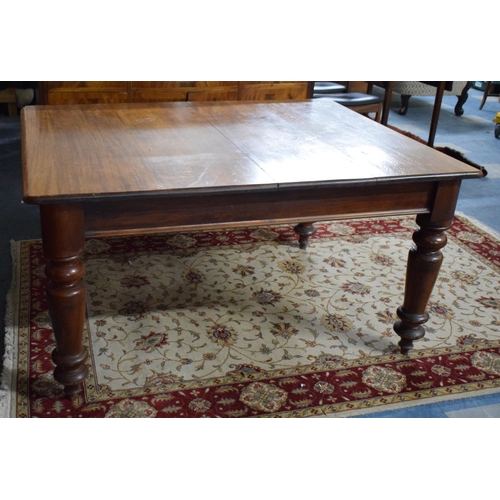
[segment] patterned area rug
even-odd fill
[[[5,361],[4,383],[10,385],[2,405],[14,417],[269,417],[344,416],[500,390],[500,242],[465,218],[457,217],[451,230],[441,273],[429,304],[431,318],[426,325],[426,335],[407,358],[400,354],[392,327],[396,309],[402,302],[406,260],[415,223],[411,217],[397,217],[321,224],[307,251],[300,250],[292,227],[283,226],[88,240],[85,253],[88,314],[84,341],[90,353],[89,374],[83,393],[70,399],[61,398],[62,388],[53,380],[50,354],[55,345],[46,307],[44,265],[40,240],[18,242],[15,270],[19,282],[13,287],[10,310],[10,358]]]

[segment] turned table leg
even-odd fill
[[[317,231],[312,222],[302,223],[297,224],[294,228],[295,232],[299,235],[299,245],[301,249],[305,249],[308,244],[310,236],[314,235]]]
[[[52,358],[56,366],[54,373],[55,380],[64,385],[64,390],[67,395],[73,395],[80,391],[81,385],[89,372],[86,364],[87,352],[82,343],[85,312],[85,293],[83,281],[84,266],[81,259],[85,243],[83,209],[77,205],[41,205],[40,209],[42,230],[43,248],[46,261],[45,273],[48,279],[47,292],[49,310],[57,348],[53,351]]]
[[[441,251],[446,244],[447,240],[445,232],[450,226],[452,221],[437,223],[430,222],[430,215],[418,215],[417,224],[421,227],[413,234],[414,247],[410,250],[408,258],[404,300],[403,305],[396,310],[399,319],[394,326],[394,330],[401,338],[399,345],[403,354],[407,354],[413,347],[413,342],[423,337],[425,333],[423,325],[429,318],[426,308],[428,300],[438,276],[443,257]]]

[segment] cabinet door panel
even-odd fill
[[[137,88],[133,88],[131,92],[131,102],[160,102],[183,101],[187,101],[187,91],[183,89],[159,89]]]
[[[99,91],[103,90],[112,91],[126,91],[127,89],[128,82],[120,81],[105,81],[107,82],[99,81],[52,81],[50,82],[45,82],[46,86],[48,90],[60,89],[85,90],[89,89]]]
[[[127,92],[49,92],[48,97],[48,104],[85,104],[108,103],[119,103],[128,102],[129,97]]]
[[[187,95],[187,101],[231,101],[238,100],[238,90],[232,91],[222,91],[190,92]]]
[[[133,81],[130,82],[132,89],[189,89],[210,88],[231,87],[237,88],[238,82],[214,81],[143,81],[145,82],[137,81]]]
[[[238,87],[234,86],[206,87],[202,86],[196,87],[191,86],[189,87],[150,88],[132,88],[132,102],[163,102],[176,101],[197,100],[196,96],[190,98],[189,96],[198,93],[207,95],[206,99],[200,95],[198,100],[223,100],[223,94],[226,94],[230,100],[238,100]],[[211,94],[215,95],[213,99],[209,99]]]
[[[307,82],[301,82],[299,83],[292,83],[242,84],[240,87],[240,100],[298,100],[307,98]]]

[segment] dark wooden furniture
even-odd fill
[[[279,82],[251,81],[116,81],[101,82],[96,81],[60,81],[56,82],[40,82],[38,99],[40,104],[79,104],[102,103],[157,102],[188,101],[201,100],[205,101],[262,100],[302,100],[312,95],[312,82],[294,81]]]
[[[85,309],[82,254],[86,234],[157,232],[173,227],[220,225],[243,225],[282,222],[299,222],[298,231],[306,241],[315,221],[400,214],[417,214],[418,229],[413,236],[415,245],[409,254],[405,295],[394,329],[401,336],[400,349],[405,354],[424,333],[423,325],[427,320],[426,304],[437,277],[446,240],[445,232],[451,224],[462,179],[482,176],[481,172],[408,138],[331,101],[322,99],[288,103],[198,102],[64,106],[29,106],[22,109],[23,173],[23,200],[27,203],[40,205],[43,245],[46,260],[47,290],[50,314],[57,346],[53,354],[55,379],[65,386],[65,393],[74,395],[87,375],[86,352],[82,344]]]
[[[14,88],[8,88],[0,91],[0,103],[6,103],[9,117],[17,116],[16,94]]]

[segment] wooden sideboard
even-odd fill
[[[157,102],[180,101],[198,101],[265,100],[277,100],[281,101],[306,99],[312,96],[312,88],[313,82],[295,81],[266,82],[262,81],[130,81],[108,81],[104,82],[94,81],[60,81],[56,82],[40,82],[39,89],[39,104],[79,104],[102,103]]]

